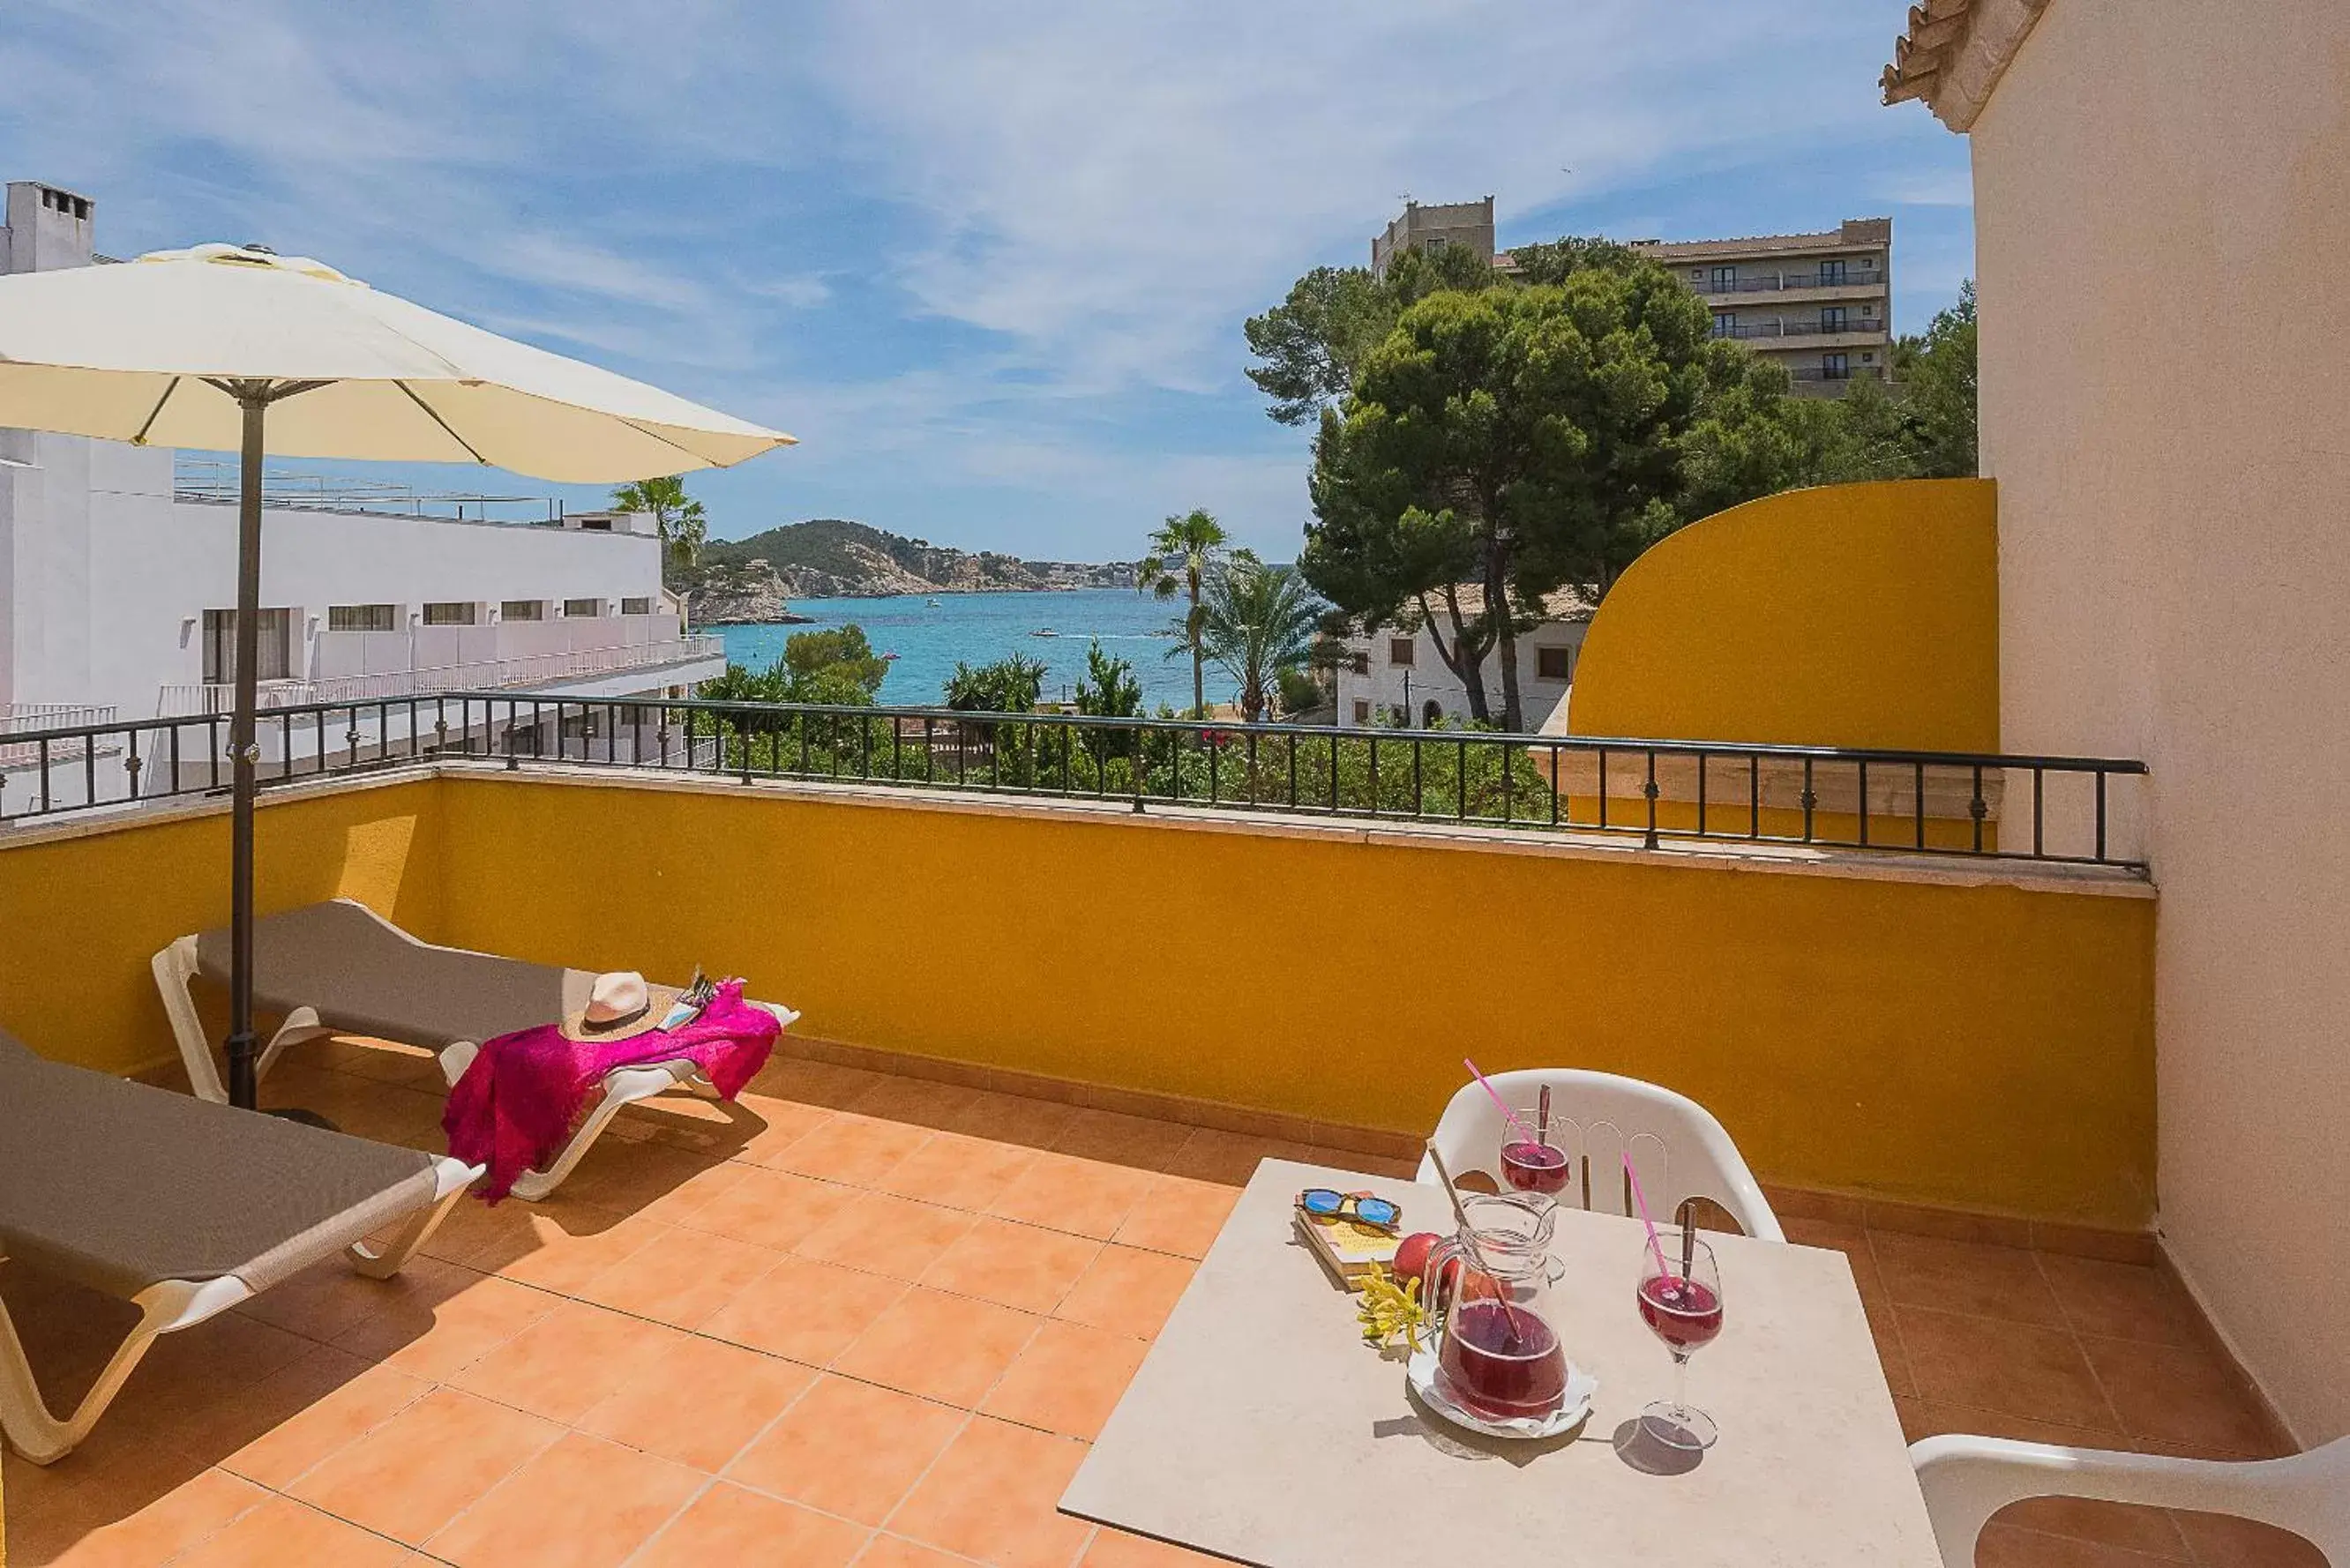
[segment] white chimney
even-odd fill
[[[94,254],[94,202],[89,198],[36,182],[12,182],[6,185],[5,244],[0,249],[0,273],[22,273],[91,265]]]

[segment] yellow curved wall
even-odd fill
[[[1988,480],[1879,482],[1794,491],[1738,506],[1683,528],[1648,550],[1616,583],[1590,623],[1572,689],[1566,727],[1573,734],[1989,753],[1999,750],[1998,601],[1995,484]]]

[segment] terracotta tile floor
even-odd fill
[[[1886,1231],[1831,1220],[1784,1218],[1791,1241],[1844,1251],[1855,1272],[1902,1426],[1911,1440],[1949,1431],[2211,1459],[2253,1459],[2284,1452],[2230,1363],[2210,1344],[2199,1313],[2166,1272],[2154,1267]],[[2324,1568],[2324,1557],[2300,1538],[2241,1521],[2073,1500],[2036,1500],[2004,1510],[1985,1531],[1979,1552],[1980,1568],[2154,1568],[2162,1563],[2215,1568]]]
[[[49,1469],[3,1460],[9,1564],[455,1564],[459,1568],[761,1563],[889,1568],[1160,1568],[1208,1560],[1061,1517],[1053,1505],[1263,1154],[1374,1169],[1370,1158],[793,1060],[770,1065],[733,1116],[691,1099],[631,1110],[553,1201],[460,1206],[421,1259],[390,1284],[360,1280],[335,1263],[157,1346],[88,1444]],[[2268,1438],[2187,1304],[2155,1270],[1795,1220],[1792,1237],[1851,1257],[1905,1426],[2217,1455],[2263,1452]],[[2151,1511],[2044,1502],[2010,1511],[1984,1537],[1985,1568],[2137,1568],[2317,1563],[2272,1532]],[[332,1041],[296,1054],[270,1078],[271,1102],[319,1106],[352,1129],[437,1147],[437,1110],[409,1053]],[[0,1265],[0,1283],[57,1407],[78,1395],[128,1321],[117,1306]]]

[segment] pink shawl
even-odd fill
[[[603,1077],[617,1067],[684,1059],[695,1063],[724,1098],[731,1100],[766,1061],[782,1027],[775,1015],[742,999],[742,981],[724,981],[702,1013],[674,1032],[651,1031],[618,1042],[591,1044],[570,1040],[553,1023],[487,1040],[452,1091],[442,1120],[451,1155],[470,1164],[487,1164],[489,1173],[480,1194],[490,1203],[504,1198],[522,1173],[541,1168],[560,1151]]]

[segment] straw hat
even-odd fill
[[[656,1029],[678,993],[671,988],[650,986],[637,971],[612,971],[596,976],[585,1004],[567,1013],[560,1024],[561,1033],[575,1042],[596,1044],[624,1040]]]

